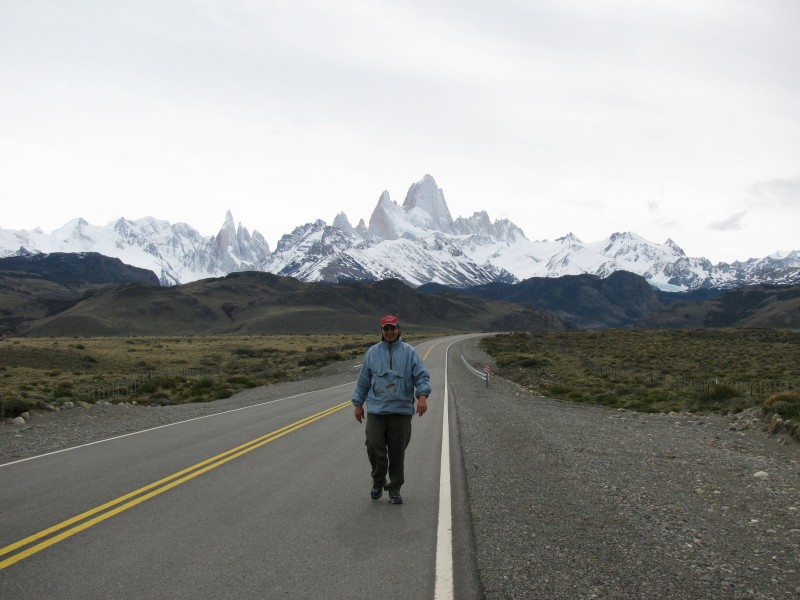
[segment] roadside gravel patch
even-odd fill
[[[35,411],[24,425],[14,425],[8,420],[0,422],[0,464],[14,461],[151,428],[228,411],[295,395],[314,390],[355,382],[357,371],[352,361],[344,361],[321,368],[311,377],[305,380],[255,388],[237,393],[229,398],[206,403],[196,403],[166,406],[153,406],[122,404],[96,404],[87,409],[78,407],[53,412]],[[349,398],[352,390],[345,387],[336,392],[343,401]]]
[[[720,416],[644,414],[552,400],[534,394],[496,376],[488,388],[477,378],[452,378],[451,390],[456,409],[473,521],[480,578],[487,598],[536,598],[761,599],[800,598],[800,452],[796,443],[780,445],[757,430],[734,431],[732,419]],[[492,362],[470,342],[461,351],[474,366]]]

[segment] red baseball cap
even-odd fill
[[[388,315],[381,319],[380,323],[382,327],[386,325],[394,325],[399,327],[399,322],[396,316]]]

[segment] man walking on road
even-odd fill
[[[364,403],[367,409],[366,436],[367,453],[372,468],[371,472],[373,483],[370,495],[374,501],[381,497],[384,489],[388,490],[391,504],[403,504],[400,489],[404,482],[404,456],[411,437],[411,420],[415,412],[421,417],[427,410],[427,399],[431,391],[428,370],[415,348],[401,340],[399,320],[394,316],[388,315],[380,320],[382,335],[381,341],[367,350],[352,397],[355,408],[355,417],[360,424],[365,416]],[[385,480],[388,472],[390,481]]]

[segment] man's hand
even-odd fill
[[[364,409],[363,405],[359,405],[355,406],[355,417],[358,422],[361,423],[364,417]]]
[[[418,399],[416,412],[420,417],[427,412],[427,396],[423,395],[419,395]]]

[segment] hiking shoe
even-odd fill
[[[384,483],[372,488],[370,494],[371,499],[376,500],[382,497],[384,489],[389,489],[386,487],[386,481]]]
[[[394,495],[390,496],[390,503],[393,504],[403,504],[403,500],[400,494],[399,493]]]

